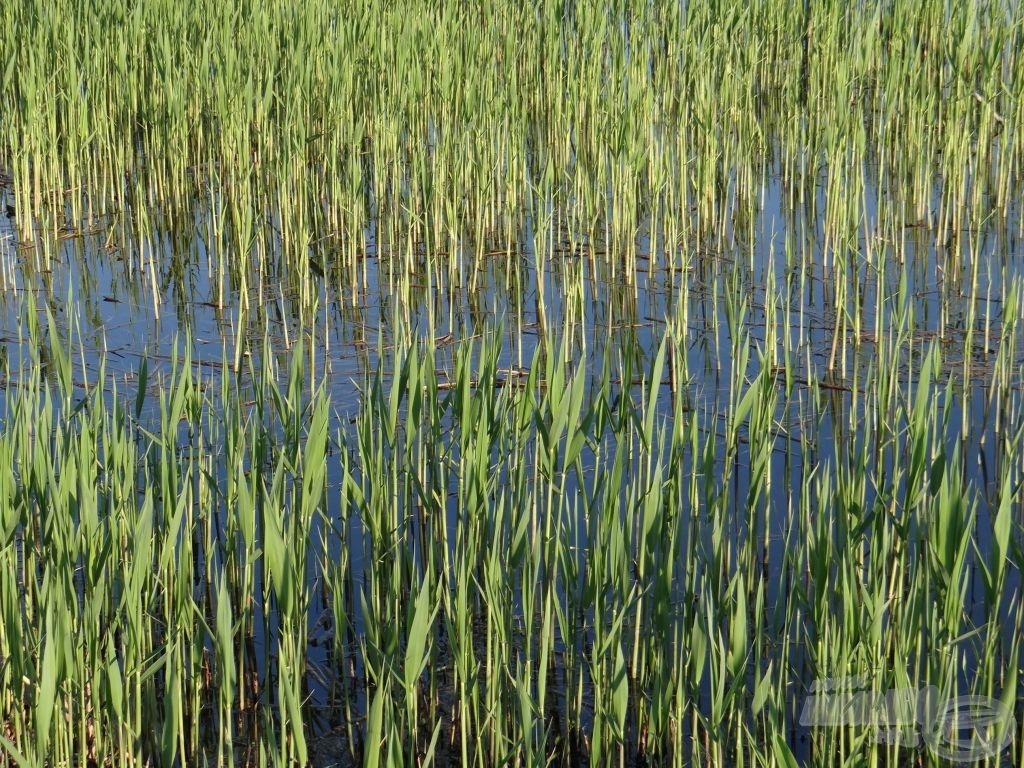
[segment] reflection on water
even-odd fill
[[[10,383],[16,382],[27,351],[20,347],[30,291],[40,314],[49,308],[62,343],[72,345],[77,386],[116,386],[122,395],[132,393],[144,357],[151,368],[150,387],[169,366],[175,340],[188,335],[200,378],[217,379],[225,365],[235,373],[244,404],[249,358],[270,353],[283,380],[298,339],[313,339],[309,373],[328,387],[333,411],[332,432],[354,442],[356,415],[374,371],[390,376],[395,346],[432,338],[440,387],[454,382],[456,352],[465,341],[502,333],[499,365],[512,379],[526,372],[544,338],[563,338],[591,393],[609,376],[613,405],[643,400],[642,378],[670,327],[682,329],[676,364],[658,391],[658,409],[671,420],[678,398],[699,420],[701,433],[723,433],[741,383],[752,382],[770,365],[777,401],[768,439],[772,447],[769,465],[758,467],[749,444],[766,436],[743,434],[731,459],[724,438],[701,467],[688,455],[681,471],[729,479],[730,487],[712,513],[728,516],[727,535],[737,540],[764,536],[757,566],[769,574],[767,602],[785,601],[787,584],[804,575],[787,572],[795,489],[806,487],[807,475],[851,466],[862,453],[883,456],[882,465],[869,467],[860,513],[889,503],[877,494],[901,457],[891,447],[863,452],[865,440],[881,441],[906,428],[905,413],[888,412],[865,383],[885,374],[896,389],[909,391],[930,343],[942,348],[939,395],[948,411],[941,443],[964,456],[965,481],[979,491],[976,556],[985,561],[991,545],[991,519],[1008,459],[1002,446],[1021,427],[1024,348],[1019,333],[1004,337],[1003,302],[1023,275],[1017,211],[939,241],[925,221],[878,216],[879,187],[866,187],[857,238],[842,241],[824,225],[828,207],[825,178],[803,205],[793,206],[780,174],[773,174],[750,220],[738,202],[718,237],[699,242],[671,242],[652,218],[637,226],[631,243],[613,242],[574,227],[570,215],[551,206],[543,228],[527,215],[515,230],[460,242],[450,268],[434,268],[427,246],[413,263],[379,243],[373,225],[362,234],[356,273],[337,259],[330,240],[317,240],[308,248],[309,272],[297,276],[288,258],[248,259],[217,236],[217,199],[195,201],[189,210],[146,211],[148,230],[130,205],[115,216],[38,228],[31,242],[18,242],[11,226],[0,221],[0,261],[3,265],[2,334]],[[365,571],[362,522],[356,513],[340,514],[339,467],[331,465],[326,515],[317,521],[311,540],[326,542],[328,561],[346,559],[355,585]],[[323,596],[311,611],[311,670],[326,670],[331,662],[329,605]],[[717,528],[710,519],[681,516],[683,551],[709,546]],[[969,620],[985,621],[982,573],[976,567],[966,588]],[[328,707],[332,684],[311,674],[312,702]],[[1009,358],[1010,381],[993,382],[993,360],[1000,352]],[[264,255],[284,248],[271,216]],[[603,473],[589,448],[583,452],[585,472]],[[451,523],[460,516],[454,494],[446,502]],[[1019,592],[1020,574],[1011,570],[1006,590]],[[255,635],[274,634],[259,614]],[[622,248],[632,251],[636,267],[627,270]],[[345,518],[347,530],[332,529],[324,522]],[[789,662],[799,669],[803,652],[797,645]],[[570,496],[583,493],[574,477],[566,488]],[[320,578],[311,558],[307,577]]]

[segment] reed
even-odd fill
[[[921,723],[830,723],[798,729],[804,705],[829,678],[864,692],[935,690],[936,705],[982,696],[1003,715],[985,735],[1002,749],[976,757],[990,765],[1022,755],[1021,610],[1023,446],[1021,267],[1022,7],[996,0],[865,3],[502,3],[244,2],[53,3],[0,6],[0,189],[11,215],[0,235],[2,336],[0,428],[0,752],[13,764],[700,764],[941,765],[950,734]]]

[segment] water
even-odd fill
[[[733,287],[749,295],[751,306],[743,322],[751,346],[747,377],[756,375],[767,338],[768,280],[789,303],[776,309],[774,335],[781,351],[789,334],[796,389],[834,379],[828,363],[845,359],[846,380],[834,381],[839,421],[847,421],[852,370],[867,371],[879,335],[898,319],[896,301],[904,279],[919,351],[932,340],[941,343],[948,374],[957,376],[967,360],[976,376],[956,386],[967,393],[953,403],[949,440],[958,439],[970,466],[970,479],[991,494],[999,458],[994,418],[1019,419],[1021,380],[1018,372],[1004,403],[989,404],[985,372],[999,345],[1001,298],[1007,285],[1021,276],[1024,253],[1015,222],[992,219],[978,231],[964,230],[957,241],[938,245],[926,226],[908,220],[901,244],[888,243],[880,233],[877,186],[867,186],[863,229],[859,242],[840,254],[827,239],[819,213],[828,207],[824,170],[810,210],[790,210],[778,171],[766,181],[751,239],[732,231],[715,243],[687,244],[665,251],[663,236],[653,236],[646,224],[637,234],[638,270],[631,285],[599,255],[605,246],[556,222],[552,252],[537,259],[533,222],[527,217],[509,252],[498,242],[479,255],[467,241],[454,284],[443,273],[428,291],[425,281],[413,279],[412,307],[388,289],[393,280],[388,254],[378,252],[372,225],[363,234],[367,286],[353,290],[322,276],[314,288],[320,308],[311,327],[301,328],[299,301],[288,281],[250,275],[247,295],[230,290],[221,298],[214,276],[219,268],[209,212],[198,203],[189,225],[155,231],[148,239],[119,242],[112,219],[63,228],[56,237],[39,229],[35,243],[18,242],[11,219],[0,218],[0,263],[5,264],[0,329],[13,380],[21,350],[27,293],[33,293],[42,325],[49,306],[60,341],[76,350],[76,385],[96,385],[102,362],[108,388],[114,382],[122,395],[130,395],[144,357],[157,376],[169,363],[175,343],[191,338],[195,368],[212,373],[256,353],[265,333],[284,373],[290,351],[303,333],[314,340],[314,374],[325,376],[339,428],[350,430],[364,383],[395,345],[393,318],[403,314],[415,335],[436,337],[439,376],[453,375],[452,349],[461,341],[504,328],[502,368],[527,366],[545,329],[570,331],[584,370],[595,377],[604,360],[635,356],[632,396],[640,397],[639,375],[646,370],[667,324],[687,301],[687,394],[692,409],[708,414],[707,430],[728,410],[733,370],[731,336],[722,316],[726,294]],[[840,256],[848,261],[849,286],[861,287],[859,340],[847,335],[833,351],[836,283],[823,264]],[[831,461],[835,437],[828,418],[817,426],[818,461]],[[980,286],[972,350],[964,347],[974,280]],[[804,427],[792,401],[779,426],[792,440]],[[886,262],[881,328],[874,327],[880,288],[875,273]],[[788,254],[810,252],[813,262],[805,268]],[[1020,343],[1010,353],[1019,372],[1024,356]],[[666,386],[658,399],[667,410],[671,395]],[[910,376],[914,361],[906,360],[900,379]],[[957,432],[965,408],[970,430]],[[8,180],[3,202],[14,204]],[[905,263],[892,262],[897,244]],[[652,240],[663,244],[652,254]]]
[[[403,343],[397,320],[419,337],[435,337],[439,382],[454,380],[454,348],[465,340],[501,333],[500,368],[515,371],[529,365],[545,332],[564,332],[592,393],[607,358],[620,376],[611,382],[618,398],[643,400],[642,379],[669,325],[683,317],[687,382],[662,382],[655,401],[665,419],[672,418],[674,398],[685,398],[688,411],[701,415],[701,433],[723,432],[739,376],[751,381],[760,373],[763,355],[776,360],[779,403],[774,422],[767,494],[759,499],[769,604],[783,599],[794,575],[785,571],[795,489],[802,487],[804,474],[845,463],[863,437],[853,430],[864,402],[852,396],[876,361],[874,349],[910,307],[914,356],[901,359],[895,375],[903,385],[914,377],[929,343],[941,345],[944,363],[939,383],[953,382],[943,444],[960,449],[968,484],[980,490],[976,557],[984,561],[991,547],[992,504],[998,499],[1002,438],[1021,424],[1024,345],[1009,349],[1013,380],[996,403],[987,374],[1001,342],[1001,296],[1022,274],[1024,259],[1014,216],[1009,222],[996,219],[947,243],[936,243],[928,228],[908,220],[899,245],[888,240],[878,213],[880,190],[869,185],[858,242],[839,246],[826,235],[820,213],[828,207],[823,176],[809,210],[790,210],[778,172],[767,179],[755,222],[726,231],[716,241],[664,247],[664,236],[647,222],[635,236],[639,268],[629,282],[598,251],[609,247],[568,229],[556,214],[551,253],[534,252],[537,233],[529,216],[509,244],[492,242],[481,255],[466,241],[455,280],[440,272],[433,283],[414,278],[407,296],[394,291],[393,263],[370,227],[363,235],[365,287],[334,284],[329,253],[316,253],[321,269],[312,287],[319,307],[311,323],[303,318],[300,296],[288,276],[249,274],[245,293],[233,288],[220,295],[210,213],[200,203],[192,219],[138,240],[115,242],[113,221],[93,222],[86,231],[37,232],[35,243],[19,243],[10,224],[0,220],[0,261],[4,266],[0,330],[13,383],[23,356],[28,293],[32,293],[42,324],[49,306],[60,343],[75,349],[75,381],[80,390],[98,385],[132,398],[143,359],[150,361],[152,383],[168,372],[174,346],[189,336],[198,375],[215,381],[221,369],[263,354],[262,338],[268,338],[283,380],[298,339],[313,339],[312,372],[327,383],[333,411],[331,433],[354,441],[356,417],[368,379],[380,365],[387,375],[395,344]],[[749,530],[746,503],[755,484],[746,434],[738,447],[730,477],[729,535],[738,541],[762,532]],[[353,513],[344,532],[327,533],[328,559],[337,561],[345,547],[356,585],[363,579],[365,529]],[[726,307],[731,294],[750,298],[741,326],[749,352],[745,369],[739,372]],[[323,670],[331,664],[319,619],[327,603],[315,601],[309,622],[317,640],[309,661]],[[974,566],[966,595],[970,621],[985,620],[981,571]],[[714,528],[710,520],[681,517],[684,538],[708,545]],[[326,520],[341,520],[338,468],[331,466]],[[860,292],[845,303],[849,330],[837,340],[837,290]],[[310,677],[312,703],[329,709],[329,685]],[[725,475],[725,442],[719,440],[713,473]],[[1011,569],[1007,591],[1020,593],[1020,574]],[[814,407],[815,391],[829,392],[827,407]],[[838,259],[846,260],[845,274],[826,269]],[[446,514],[457,520],[456,500],[450,497]],[[242,391],[247,383],[244,363],[237,371]],[[875,504],[875,489],[868,489],[865,511]],[[872,468],[879,477],[892,473],[891,465]],[[6,408],[7,392],[0,393],[0,413]],[[972,284],[981,286],[975,307]],[[573,480],[569,495],[582,493]],[[157,418],[153,400],[147,417]],[[318,522],[312,541],[324,531]],[[887,414],[902,425],[902,414]]]

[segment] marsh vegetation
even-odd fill
[[[0,763],[34,765],[940,765],[959,746],[981,765],[1024,764],[1021,576],[1024,515],[1023,295],[1024,7],[1008,0],[841,2],[432,2],[19,0],[0,5],[0,188],[8,217],[0,220]],[[829,679],[862,692],[934,690],[942,703],[983,697],[1001,717],[965,735],[948,718],[800,725],[806,702]]]

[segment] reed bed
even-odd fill
[[[96,386],[78,401],[66,350],[52,343],[46,376],[34,359],[8,396],[0,446],[3,456],[3,747],[17,764],[305,763],[313,759],[368,763],[635,762],[683,764],[792,763],[798,758],[833,764],[895,764],[906,760],[908,744],[879,745],[872,727],[821,728],[801,747],[789,739],[812,680],[856,677],[873,690],[933,686],[945,696],[993,696],[1019,717],[1020,637],[1005,627],[1019,623],[1021,420],[1019,396],[995,436],[1005,457],[985,488],[971,481],[949,417],[959,398],[939,345],[896,340],[921,371],[913,386],[896,385],[884,367],[870,364],[846,394],[810,385],[787,396],[779,374],[762,356],[752,362],[717,429],[666,382],[686,379],[674,351],[686,332],[673,323],[644,370],[609,356],[595,378],[568,360],[571,342],[549,338],[539,345],[524,377],[501,370],[501,330],[457,346],[450,387],[440,385],[432,343],[399,346],[389,364],[394,379],[368,378],[355,422],[330,434],[326,389],[305,390],[305,342],[296,345],[287,371],[275,370],[270,350],[240,378],[225,364],[219,375],[197,376],[187,348],[159,375],[156,426],[145,426],[147,364],[134,399]],[[814,444],[828,419],[837,438],[833,450]]]
[[[10,222],[0,234],[4,350],[0,372],[0,755],[12,765],[944,765],[960,749],[979,765],[1024,764],[1021,573],[1024,556],[1024,371],[1021,179],[1024,10],[1009,2],[761,3],[397,3],[292,1],[33,3],[0,6],[0,182]],[[829,693],[867,695],[923,691],[924,710],[876,707],[856,722],[807,707]],[[997,716],[968,743],[943,706],[981,701]],[[144,321],[119,331],[123,311]]]
[[[410,2],[383,9],[372,3],[225,3],[113,2],[88,6],[57,0],[44,14],[33,2],[10,3],[0,13],[0,39],[8,55],[2,82],[0,152],[12,176],[16,230],[27,239],[38,229],[103,225],[122,241],[117,225],[130,211],[134,229],[148,235],[151,217],[198,198],[209,203],[219,300],[253,271],[303,284],[313,254],[339,291],[359,283],[367,231],[402,275],[428,262],[436,274],[471,280],[478,262],[465,254],[520,240],[525,219],[542,239],[542,224],[563,220],[580,239],[602,248],[625,281],[636,273],[635,235],[645,225],[658,263],[678,263],[682,244],[737,238],[757,208],[766,173],[782,174],[792,202],[809,202],[825,175],[826,201],[820,214],[827,241],[820,260],[841,269],[842,252],[863,235],[867,185],[892,198],[876,224],[880,231],[922,221],[942,244],[994,214],[1005,217],[1018,192],[1021,162],[1021,9],[1015,2],[827,4],[805,9],[786,3],[627,4],[485,3],[474,9]]]

